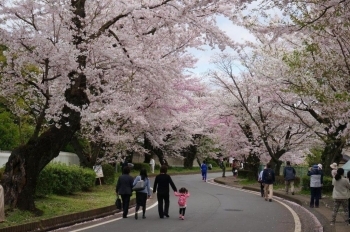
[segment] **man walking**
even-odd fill
[[[150,161],[151,173],[154,173],[155,163],[155,159],[154,161],[153,156]]]
[[[275,174],[273,170],[271,169],[271,165],[269,162],[266,166],[266,170],[265,168],[262,175],[262,179],[264,186],[264,191],[265,201],[267,201],[272,202],[273,192],[273,184],[275,181]]]
[[[221,162],[220,160],[221,164],[220,166],[222,170],[222,177],[227,177],[225,175],[226,167],[227,163],[226,158],[223,158]]]
[[[284,169],[283,173],[285,181],[285,189],[287,195],[289,191],[289,189],[293,196],[294,194],[294,183],[296,172],[294,168],[290,166],[290,161],[287,161],[286,164],[287,164],[285,168]]]

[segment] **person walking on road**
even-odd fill
[[[142,208],[142,218],[145,219],[146,205],[147,199],[150,198],[151,194],[150,185],[150,181],[147,175],[147,170],[143,168],[143,169],[140,170],[140,175],[135,178],[133,184],[134,187],[138,181],[143,180],[145,185],[145,187],[143,190],[137,191],[136,192],[136,200],[135,215],[135,219],[138,219],[138,211],[141,206]]]
[[[232,172],[235,179],[237,179],[238,175],[238,169],[240,165],[238,160],[234,158],[232,162]]]
[[[203,179],[206,183],[207,179],[207,172],[208,168],[205,159],[201,165],[201,167],[202,181]]]
[[[154,173],[155,163],[155,159],[154,161],[153,156],[150,161],[151,174],[152,173]]]
[[[171,178],[167,173],[167,167],[166,165],[162,165],[160,169],[160,174],[159,174],[155,177],[153,189],[153,193],[157,192],[158,210],[159,216],[160,218],[169,217],[169,208],[170,202],[169,197],[169,185],[171,186],[174,192],[177,192],[177,189]]]
[[[221,160],[221,165],[220,166],[222,170],[222,177],[227,177],[225,175],[227,162],[226,159],[227,158],[223,158],[222,162]]]
[[[348,179],[343,176],[344,174],[344,170],[343,168],[339,168],[338,170],[337,168],[337,173],[333,179],[332,180],[333,189],[332,196],[334,203],[332,214],[331,225],[334,225],[338,211],[340,207],[341,204],[343,208],[346,216],[347,215],[349,214],[348,209],[347,202],[348,204],[350,186],[349,179]],[[347,220],[347,224],[349,224],[350,222],[348,217]]]
[[[321,188],[323,184],[323,172],[319,170],[319,169],[318,165],[313,165],[309,170],[307,174],[309,177],[310,175],[310,208],[315,208],[313,207],[319,208],[319,204],[320,194]]]
[[[260,183],[260,187],[261,197],[264,197],[264,185],[262,179],[263,172],[266,168],[266,165],[262,171],[261,170],[258,176],[258,182]]]
[[[123,218],[127,218],[130,200],[131,194],[132,196],[133,178],[129,175],[130,171],[130,168],[127,166],[123,168],[123,173],[118,179],[116,187],[116,191],[117,197],[120,195],[122,200]]]
[[[187,205],[187,199],[190,195],[190,194],[186,188],[182,187],[183,188],[180,188],[179,192],[174,192],[175,196],[176,196],[180,199],[178,199],[179,211],[179,219],[184,220],[185,213]]]
[[[265,197],[265,201],[267,201],[272,202],[273,192],[273,185],[275,181],[275,174],[274,172],[271,168],[271,164],[269,162],[266,166],[266,169],[263,170],[262,179],[264,186]]]
[[[286,163],[286,167],[284,168],[283,173],[285,181],[285,190],[287,195],[289,191],[289,189],[293,196],[294,194],[294,182],[296,174],[295,168],[291,167],[290,161],[287,161]]]

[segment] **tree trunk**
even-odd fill
[[[334,139],[330,141],[332,142],[327,143],[321,157],[323,166],[323,170],[325,175],[331,176],[331,170],[330,165],[335,162],[335,163],[339,164],[339,163],[342,159],[342,149],[343,149],[345,145],[345,141],[344,141],[341,139]]]
[[[189,168],[189,169],[193,168],[193,163],[196,157],[197,151],[197,146],[191,145],[185,149],[184,150],[182,153],[182,154],[185,158],[184,159],[184,168]]]
[[[34,202],[36,186],[38,177],[43,168],[53,159],[59,155],[61,148],[66,146],[69,141],[78,128],[80,122],[79,115],[75,113],[75,120],[71,120],[70,127],[63,126],[59,129],[52,127],[35,140],[31,140],[25,145],[17,148],[13,150],[6,165],[2,180],[2,184],[4,188],[5,198],[5,204],[8,204],[12,207],[17,207],[22,210],[27,210],[40,213],[36,208]],[[74,113],[72,112],[71,117],[72,117]]]
[[[167,160],[165,158],[163,151],[159,148],[153,146],[150,141],[145,135],[144,138],[144,148],[150,151],[151,156],[152,156],[156,155],[158,158],[161,165],[164,165],[169,166]]]

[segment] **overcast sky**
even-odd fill
[[[217,22],[220,28],[223,29],[232,40],[238,42],[242,42],[247,40],[252,41],[254,41],[254,37],[245,29],[232,24],[229,20],[223,17],[218,17],[218,18]],[[213,67],[214,66],[210,65],[210,60],[213,55],[220,52],[220,51],[221,50],[217,49],[212,50],[209,46],[205,46],[205,51],[201,51],[196,49],[191,49],[189,50],[198,60],[196,67],[197,68],[193,70],[189,70],[191,71],[195,74],[199,75],[206,72],[208,69],[212,69]],[[229,52],[233,50],[227,49],[226,48],[225,52]]]

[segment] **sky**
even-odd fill
[[[226,32],[226,33],[233,41],[238,42],[242,42],[247,40],[252,41],[254,41],[254,36],[250,34],[247,30],[241,27],[235,25],[230,21],[227,19],[223,17],[218,17],[217,19],[217,23],[220,28]],[[204,47],[202,47],[206,50],[202,51],[195,49],[189,49],[189,52],[195,56],[198,60],[197,64],[195,69],[189,71],[193,72],[193,74],[200,75],[204,73],[210,69],[213,69],[214,67],[210,62],[211,57],[217,53],[221,52],[220,51],[219,49],[212,49],[208,46]],[[225,49],[224,53],[225,52],[233,52],[233,50],[231,49]]]

